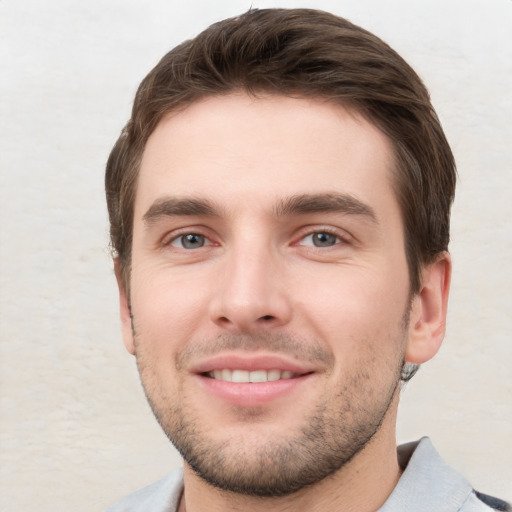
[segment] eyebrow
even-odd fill
[[[278,217],[327,212],[340,213],[365,217],[377,224],[377,216],[372,208],[350,194],[327,193],[323,194],[304,194],[291,196],[280,200],[274,209],[274,214]],[[182,216],[197,216],[220,217],[217,209],[208,199],[171,197],[164,197],[158,199],[152,204],[143,217],[145,224],[150,225],[165,217]]]
[[[155,223],[160,219],[165,217],[180,216],[206,216],[213,217],[218,216],[216,210],[208,200],[192,198],[179,198],[163,197],[155,201],[146,212],[143,217],[144,222],[149,225]]]
[[[377,224],[377,217],[373,208],[350,194],[327,193],[325,194],[305,194],[292,196],[280,201],[275,210],[277,216],[295,215],[326,212],[341,213],[351,215],[363,216]]]

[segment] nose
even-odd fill
[[[210,318],[215,324],[223,329],[236,334],[248,333],[285,326],[290,320],[292,313],[291,304],[283,273],[284,265],[279,256],[266,248],[259,250],[233,250],[222,262],[222,267],[218,277],[218,287],[210,304]]]

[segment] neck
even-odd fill
[[[396,414],[396,404],[392,405],[382,426],[372,440],[348,463],[335,473],[315,484],[290,495],[276,498],[266,498],[247,496],[220,490],[206,483],[186,464],[184,468],[185,491],[180,504],[179,512],[236,512],[249,510],[255,512],[283,512],[299,510],[307,510],[313,512],[336,510],[340,512],[374,512],[382,506],[396,485],[401,474],[397,458],[395,434]]]

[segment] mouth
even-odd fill
[[[317,372],[316,368],[309,367],[289,357],[273,354],[253,354],[232,353],[218,355],[197,363],[191,372],[200,387],[214,404],[218,399],[225,403],[242,407],[252,407],[280,403],[288,397],[293,400],[302,393],[303,387]]]
[[[262,369],[249,371],[241,369],[217,369],[203,374],[203,375],[212,379],[225,382],[240,383],[261,383],[292,379],[297,378],[305,374],[298,373],[287,370],[272,369],[268,370]]]

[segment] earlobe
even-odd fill
[[[119,293],[120,316],[123,340],[126,348],[130,354],[135,355],[135,348],[134,344],[132,323],[131,310],[129,302],[128,292],[126,291],[122,276],[121,266],[118,259],[114,259],[114,269],[117,281]]]
[[[413,298],[410,315],[409,334],[405,356],[405,361],[410,363],[421,364],[431,359],[438,352],[444,337],[446,324],[447,304],[449,292],[451,275],[451,256],[444,251],[435,262],[426,266],[422,271],[421,289]]]

